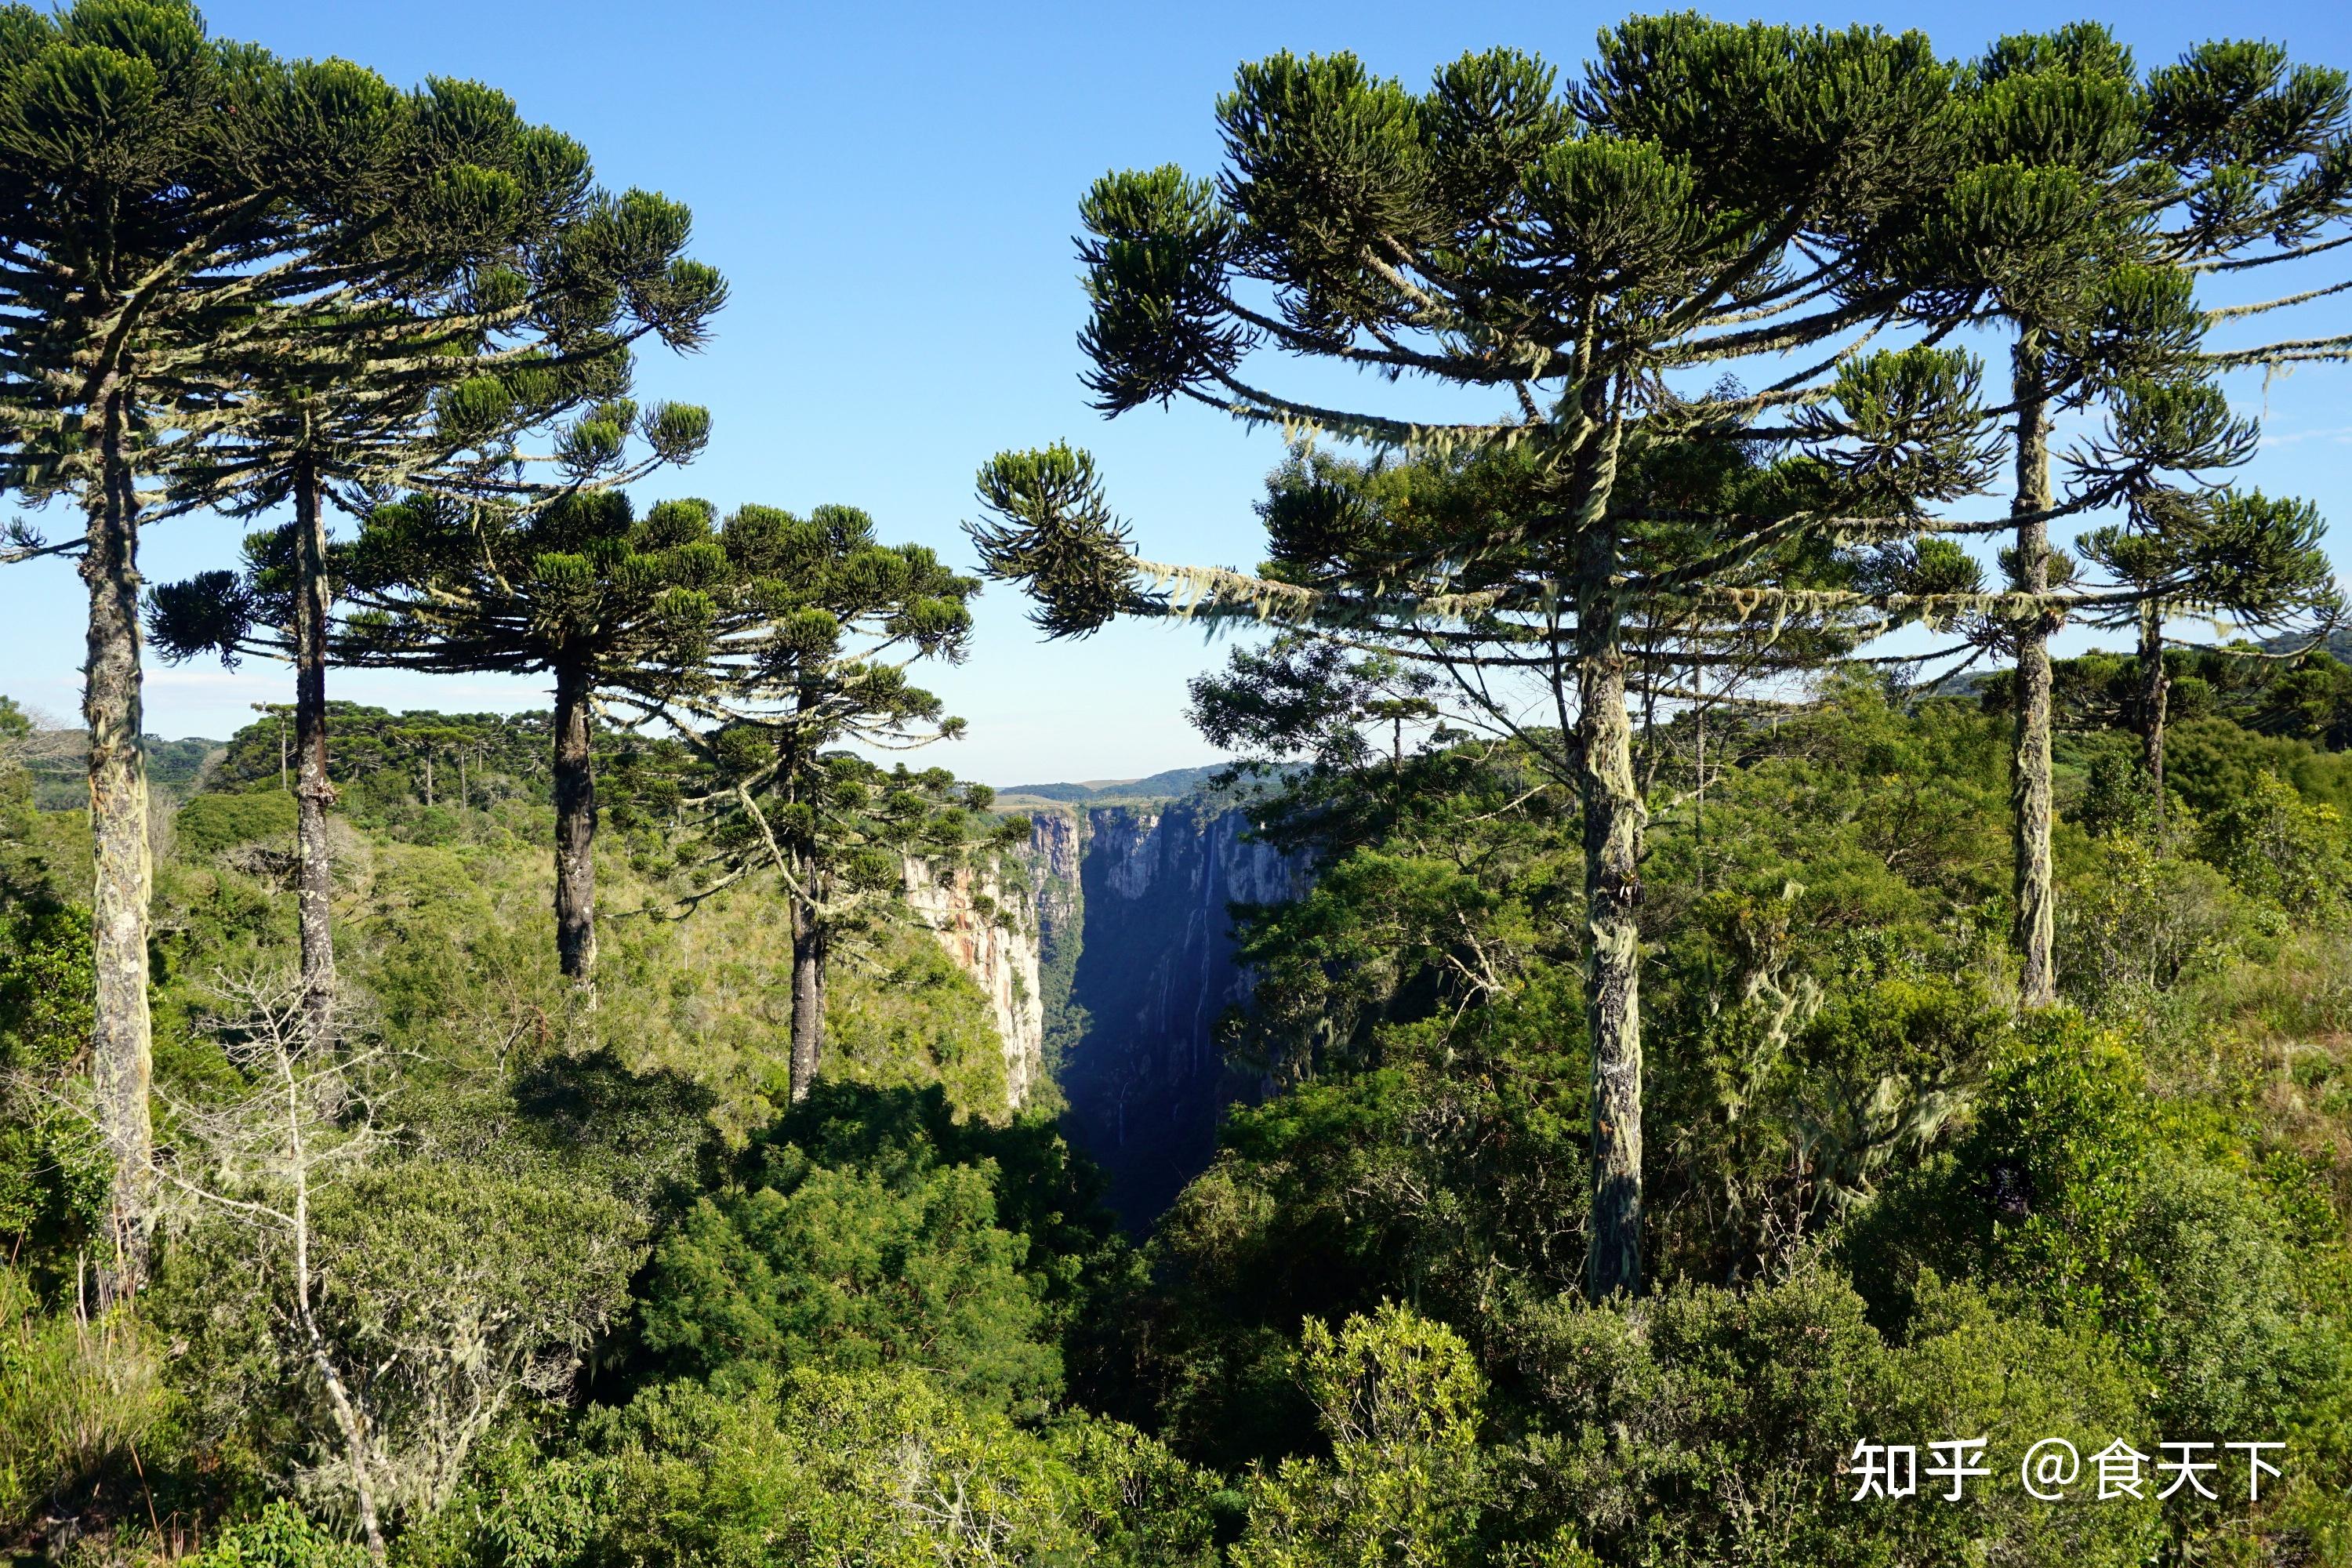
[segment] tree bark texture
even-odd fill
[[[561,972],[583,991],[592,987],[596,953],[593,846],[596,815],[594,795],[588,681],[585,670],[560,666],[557,670],[553,764],[557,932]]]
[[[1627,673],[1617,589],[1618,538],[1601,511],[1613,483],[1613,439],[1601,455],[1594,502],[1582,509],[1576,568],[1579,737],[1577,761],[1583,824],[1587,915],[1586,1005],[1591,1078],[1592,1232],[1586,1286],[1592,1300],[1641,1289],[1643,1202],[1642,1044],[1639,1005],[1640,944],[1636,920],[1641,890],[1640,864],[1646,811],[1632,763],[1632,728],[1626,707]]]
[[[2047,639],[2053,629],[2045,613],[2034,609],[2017,622],[2016,710],[2012,784],[2013,890],[2016,908],[2014,937],[2021,955],[2020,994],[2022,1005],[2042,1006],[2055,1001],[2053,858],[2053,853],[2052,668]],[[2014,388],[2019,409],[2016,438],[2015,543],[2021,590],[2035,595],[2047,594],[2049,554],[2046,512],[2051,504],[2050,426],[2040,333],[2028,329],[2015,349]]]
[[[805,1101],[811,1090],[822,1058],[824,1026],[824,941],[821,927],[807,900],[794,896],[792,902],[793,948],[789,1093],[792,1103]],[[803,860],[802,876],[809,874]]]
[[[2163,613],[2161,604],[2152,600],[2141,605],[2138,648],[2140,688],[2138,700],[2143,766],[2151,795],[2156,829],[2160,841],[2165,837],[2167,819],[2165,791],[2165,744],[2170,680],[2163,655]]]
[[[148,918],[152,887],[147,782],[142,746],[142,685],[135,487],[124,444],[129,421],[129,393],[119,384],[102,395],[96,412],[101,466],[100,493],[89,515],[87,546],[80,568],[89,597],[83,712],[89,737],[89,775],[94,849],[93,949],[95,1003],[92,1068],[101,1129],[112,1167],[110,1214],[113,1258],[100,1274],[101,1297],[115,1300],[135,1292],[143,1279],[150,1222],[152,1033],[149,996]]]
[[[331,927],[332,863],[326,815],[336,796],[330,778],[327,699],[327,623],[330,597],[319,478],[307,463],[298,469],[294,486],[297,512],[296,654],[296,742],[299,757],[298,822],[298,908],[304,1013],[315,1039],[331,1038],[336,979]]]

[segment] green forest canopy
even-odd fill
[[[2040,699],[2012,675],[1914,686],[1822,619],[1776,646],[1770,681],[1642,689],[1617,713],[1642,849],[1628,918],[1642,973],[1641,1291],[1587,1291],[1595,1213],[1590,795],[1574,769],[1581,717],[1510,733],[1386,645],[1307,616],[1194,685],[1194,724],[1237,768],[1020,793],[1078,807],[1248,780],[1250,830],[1313,872],[1292,902],[1228,910],[1254,987],[1220,1035],[1260,1092],[1226,1113],[1216,1154],[1147,1236],[1123,1231],[1045,1095],[1015,1104],[988,997],[937,942],[895,913],[841,927],[814,1084],[792,1075],[794,860],[756,848],[774,731],[731,711],[704,728],[584,724],[604,933],[593,1002],[558,964],[549,840],[560,809],[552,717],[328,707],[338,1008],[321,1033],[295,977],[300,859],[284,714],[267,710],[226,740],[145,745],[155,795],[142,991],[152,1022],[148,1265],[120,1275],[121,1159],[91,1100],[100,1007],[90,811],[63,786],[86,740],[0,711],[0,1548],[28,1561],[577,1568],[623,1563],[1407,1565],[2332,1563],[2352,1555],[2352,666],[2304,640],[2158,649],[2171,693],[2161,783],[2145,769],[2147,651],[2085,653],[2050,671],[2052,1005],[2020,1005],[2012,801],[2021,708]],[[1591,103],[1458,72],[1424,100],[1354,71],[1329,142],[1276,145],[1312,73],[1283,56],[1222,109],[1261,157],[1358,157],[1400,176],[1254,216],[1331,288],[1244,330],[1327,349],[1398,300],[1349,237],[1402,224],[1462,279],[1516,260],[1451,242],[1389,197],[1417,180],[1481,202],[1510,151],[1427,167],[1416,115],[1549,137]],[[163,0],[84,0],[59,20],[0,18],[0,160],[21,159],[44,94],[175,92],[188,13]],[[1300,457],[1268,489],[1290,563],[1344,558],[1355,594],[1381,518],[1482,515],[1511,474],[1319,470]],[[1158,613],[1170,583],[1281,600],[1285,576],[1138,580],[1115,518],[998,539],[1059,614]],[[2339,216],[2352,175],[2341,73],[2229,45],[2191,56],[2229,112],[2316,126],[2305,202]],[[1970,79],[1904,45],[1920,81],[2017,79],[2056,59],[2045,131],[2173,102],[2070,31],[2000,43]],[[1665,533],[1691,521],[1660,498],[1759,496],[1791,518],[1820,476],[1664,444],[1627,484]],[[954,796],[952,853],[984,858],[1010,926],[1025,921],[1021,856],[969,822],[1019,800],[835,757],[870,816]],[[651,574],[595,540],[532,578],[549,590],[605,573],[680,647],[702,623],[690,545]],[[1874,1447],[1982,1438],[1985,1470],[1957,1500],[1858,1495]],[[794,599],[759,684],[824,650],[827,680],[898,693],[897,665],[834,659],[843,620]],[[2088,1467],[2048,1501],[2018,1467],[2040,1442],[2140,1452],[2156,1484],[2101,1500]],[[1192,186],[1127,188],[1235,269],[1270,264]],[[1152,363],[1153,332],[1121,339],[1124,371],[1170,387],[1242,346],[1192,316],[1189,363]],[[1682,20],[1677,46],[1810,57],[1822,37]],[[1825,594],[1862,569],[1827,545],[1764,560]],[[2165,1444],[2211,1444],[2210,1485],[2158,1496]],[[2228,140],[2152,116],[2132,153]],[[818,793],[790,829],[829,853],[845,829]],[[1945,618],[2002,650],[1998,591]],[[1111,309],[1201,304],[1179,273]],[[2201,174],[2217,225],[2242,183],[2224,158]],[[950,629],[921,606],[884,614],[883,639]],[[1647,154],[1552,182],[1675,175]],[[1152,271],[1107,237],[1097,291]],[[853,553],[838,598],[893,603]],[[1898,601],[1952,561],[1913,548]],[[1718,623],[1682,668],[1747,647]],[[1890,451],[1922,412],[1879,407]],[[713,831],[740,875],[712,886]]]

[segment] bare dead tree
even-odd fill
[[[320,1035],[300,975],[257,973],[215,977],[221,1008],[215,1023],[227,1057],[248,1079],[250,1093],[223,1105],[170,1104],[184,1152],[156,1168],[164,1187],[188,1205],[248,1226],[265,1247],[282,1254],[289,1286],[283,1310],[302,1358],[317,1379],[338,1436],[361,1529],[373,1556],[385,1555],[378,1481],[385,1461],[364,1404],[345,1377],[319,1321],[320,1274],[314,1264],[313,1201],[321,1188],[366,1163],[385,1142],[365,1087],[365,1069],[385,1053],[382,1045],[348,1048],[346,1034]]]

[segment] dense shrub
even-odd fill
[[[1569,1299],[1528,1311],[1514,1337],[1545,1432],[1534,1441],[1546,1509],[1568,1518],[1607,1563],[1725,1562],[1783,1564],[1972,1562],[2138,1563],[2154,1538],[2153,1511],[2144,1506],[2046,1508],[2018,1492],[2015,1468],[2030,1444],[2050,1436],[2095,1447],[2138,1426],[2133,1379],[2096,1343],[1997,1314],[1978,1296],[1931,1289],[1907,1344],[1887,1342],[1871,1323],[1863,1301],[1832,1270],[1810,1266],[1782,1284],[1741,1292],[1682,1286],[1639,1308],[1591,1308]],[[1973,1482],[1960,1505],[1921,1499],[1859,1501],[1852,1462],[1858,1441],[1916,1445],[1955,1436],[1985,1437],[1993,1477]]]
[[[2251,896],[2266,900],[2306,921],[2326,927],[2341,926],[2352,910],[2352,828],[2337,807],[2307,800],[2273,773],[2256,774],[2242,791],[2206,814],[2200,837],[2199,853]]]
[[[265,844],[289,850],[296,826],[296,806],[291,795],[277,790],[258,790],[247,793],[198,795],[181,806],[173,819],[178,852],[196,860],[244,845]]]
[[[362,1568],[372,1561],[364,1547],[315,1522],[286,1501],[272,1501],[254,1519],[235,1522],[220,1530],[191,1561],[193,1568]]]
[[[691,1383],[664,1384],[585,1422],[577,1450],[550,1458],[525,1450],[509,1453],[419,1546],[422,1562],[474,1562],[487,1568],[561,1568],[630,1564],[747,1568],[777,1563],[873,1564],[873,1568],[927,1568],[1013,1563],[1105,1564],[1107,1568],[1208,1568],[1213,1563],[1209,1479],[1132,1429],[1072,1418],[1032,1428],[961,1402],[915,1371],[852,1373],[801,1369],[782,1376],[755,1374],[721,1392]]]
[[[656,1251],[646,1281],[642,1330],[648,1348],[680,1373],[733,1384],[751,1374],[803,1364],[851,1372],[904,1364],[927,1369],[964,1396],[993,1405],[1032,1407],[1060,1391],[1060,1355],[1038,1336],[1042,1312],[1035,1287],[1021,1273],[1028,1243],[998,1226],[989,1172],[949,1165],[894,1185],[871,1173],[814,1168],[784,1193],[771,1186],[717,1200],[704,1199]]]

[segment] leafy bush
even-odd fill
[[[809,1365],[846,1372],[903,1364],[929,1369],[963,1395],[996,1405],[1034,1407],[1060,1390],[1060,1354],[1037,1335],[1043,1315],[1035,1287],[1019,1271],[1029,1244],[997,1226],[990,1172],[948,1165],[893,1184],[869,1173],[813,1168],[786,1192],[767,1186],[736,1196],[703,1200],[656,1252],[640,1311],[646,1344],[678,1372],[732,1382],[761,1371]]]
[[[1485,1386],[1465,1342],[1454,1331],[1390,1303],[1370,1316],[1351,1316],[1337,1331],[1310,1320],[1304,1332],[1302,1375],[1330,1445],[1329,1458],[1291,1458],[1253,1479],[1246,1491],[1246,1532],[1230,1554],[1235,1568],[1321,1568],[1327,1564],[1393,1564],[1400,1568],[1430,1568],[1537,1562],[1562,1568],[1591,1563],[1565,1527],[1548,1530],[1534,1541],[1515,1539],[1508,1510],[1511,1457],[1481,1445]]]
[[[2311,1269],[2295,1259],[2296,1238],[2270,1188],[2249,1174],[2223,1140],[2149,1101],[2137,1057],[2119,1038],[2060,1016],[2044,1019],[2000,1060],[1971,1134],[1948,1156],[1915,1173],[1849,1227],[1843,1244],[1890,1320],[1904,1319],[1902,1282],[1957,1274],[2058,1331],[2105,1337],[2147,1379],[2150,1413],[2168,1436],[2213,1438],[2295,1427],[2342,1390],[2347,1371],[2345,1305],[2313,1290]]]
[[[578,1450],[549,1459],[520,1451],[494,1468],[438,1530],[428,1561],[479,1563],[485,1568],[567,1568],[573,1564],[701,1565],[743,1568],[782,1563],[871,1564],[873,1568],[979,1568],[985,1563],[1098,1563],[1109,1568],[1205,1568],[1212,1563],[1209,1480],[1131,1428],[1071,1418],[1032,1429],[953,1399],[932,1380],[909,1370],[853,1373],[799,1369],[782,1376],[751,1375],[722,1393],[686,1382],[648,1389],[625,1408],[592,1414]]]
[[[2021,1466],[2033,1444],[2057,1437],[2087,1458],[2118,1437],[2135,1437],[2152,1429],[2139,1395],[2146,1385],[2142,1374],[2103,1340],[2086,1331],[2053,1329],[1998,1311],[1981,1293],[1931,1288],[1924,1293],[1908,1345],[1893,1354],[1886,1404],[1872,1415],[1883,1440],[1927,1442],[1937,1437],[1984,1436],[1991,1476],[1972,1483],[1962,1504],[1885,1505],[1880,1523],[1893,1542],[1892,1560],[1904,1563],[2001,1561],[2070,1568],[2125,1568],[2147,1562],[2163,1536],[2155,1499],[2098,1500],[2094,1490],[2077,1486],[2061,1503],[2033,1499],[2021,1484]]]
[[[1839,1467],[1885,1397],[1888,1355],[1853,1294],[1832,1276],[1817,1272],[1773,1289],[1741,1293],[1683,1286],[1633,1310],[1590,1308],[1571,1297],[1529,1307],[1513,1331],[1514,1356],[1547,1435],[1538,1444],[1548,1510],[1581,1522],[1586,1538],[1609,1561],[1803,1560],[1808,1553],[1833,1553],[1856,1520],[1841,1504]]]
[[[1476,1322],[1485,1303],[1519,1292],[1550,1295],[1577,1277],[1589,1181],[1581,1142],[1581,1063],[1539,1044],[1564,1009],[1557,989],[1531,988],[1448,1062],[1399,1030],[1382,1041],[1394,1066],[1307,1085],[1230,1115],[1218,1160],[1181,1195],[1146,1250],[1150,1279],[1104,1298],[1079,1366],[1088,1394],[1133,1419],[1156,1419],[1181,1453],[1226,1468],[1302,1452],[1316,1445],[1317,1416],[1295,1379],[1295,1337],[1302,1319],[1340,1319],[1400,1297],[1450,1322]]]
[[[2246,790],[2207,814],[2200,837],[2199,853],[2250,895],[2270,900],[2294,914],[2326,926],[2340,926],[2352,912],[2352,832],[2336,806],[2309,802],[2273,773],[2255,774]]]
[[[1102,1173],[1073,1151],[1049,1119],[1027,1116],[1002,1127],[962,1112],[944,1085],[880,1089],[820,1079],[810,1098],[754,1139],[740,1162],[742,1185],[788,1191],[812,1168],[868,1173],[904,1190],[942,1167],[970,1167],[987,1178],[992,1196],[995,1225],[1029,1242],[1022,1270],[1035,1284],[1050,1326],[1058,1331],[1093,1289],[1097,1274],[1120,1268],[1129,1249],[1112,1215],[1102,1205]]]
[[[2137,1360],[2156,1375],[2152,1407],[2167,1435],[2219,1440],[2291,1424],[2352,1371],[2352,1336],[2307,1301],[2289,1237],[2266,1193],[2242,1172],[2197,1161],[2183,1152],[2167,1150],[2149,1162],[2122,1247],[2147,1263],[2146,1293],[2116,1325]]]
[[[284,1501],[269,1503],[257,1518],[225,1525],[190,1562],[192,1568],[363,1568],[373,1561],[363,1546],[329,1531]]]
[[[2046,1435],[2104,1442],[2139,1428],[2132,1379],[2095,1342],[1998,1315],[1980,1297],[1929,1287],[1908,1346],[1888,1343],[1871,1324],[1863,1301],[1834,1271],[1809,1265],[1783,1283],[1740,1291],[1683,1285],[1635,1307],[1591,1308],[1567,1297],[1525,1314],[1517,1352],[1545,1429],[1530,1448],[1532,1483],[1548,1515],[1566,1521],[1609,1563],[1729,1563],[1790,1565],[1988,1562],[2124,1568],[2142,1562],[2154,1536],[2153,1510],[2122,1505],[2052,1508],[2022,1498],[2012,1481],[2026,1447]],[[1984,1436],[1994,1477],[1975,1482],[1960,1505],[1920,1499],[1856,1502],[1851,1463],[1857,1441],[1914,1444]]]
[[[37,904],[0,917],[0,1236],[16,1237],[15,1255],[19,1260],[53,1272],[67,1269],[71,1253],[101,1224],[108,1209],[112,1162],[89,1121],[59,1096],[85,1052],[92,1026],[91,942],[89,912],[79,907]]]
[[[2069,993],[2089,1005],[2142,997],[2220,971],[2255,937],[2259,922],[2244,899],[2212,866],[2162,855],[2143,838],[2117,834],[2098,841],[2091,866],[2069,879],[2062,892],[2056,944],[2060,972]]]
[[[1969,1136],[1948,1153],[1908,1174],[1846,1231],[1843,1244],[1866,1289],[1876,1296],[1918,1268],[2000,1285],[2021,1293],[2054,1321],[2102,1323],[2144,1296],[2146,1261],[2131,1254],[2124,1239],[2138,1203],[2142,1168],[2155,1145],[2137,1056],[2122,1037],[2061,1011],[2041,1016],[2006,1045],[1994,1063]]]
[[[2305,741],[2255,732],[2219,717],[2201,717],[2173,725],[2168,732],[2167,781],[2200,815],[2209,815],[2250,794],[2262,775],[2272,774],[2287,781],[2305,800],[2352,810],[2352,752],[2323,750]]]
[[[189,858],[203,858],[239,846],[266,842],[281,847],[289,845],[296,827],[297,810],[292,796],[273,789],[239,794],[205,794],[197,795],[180,807],[173,819],[179,853]]]

